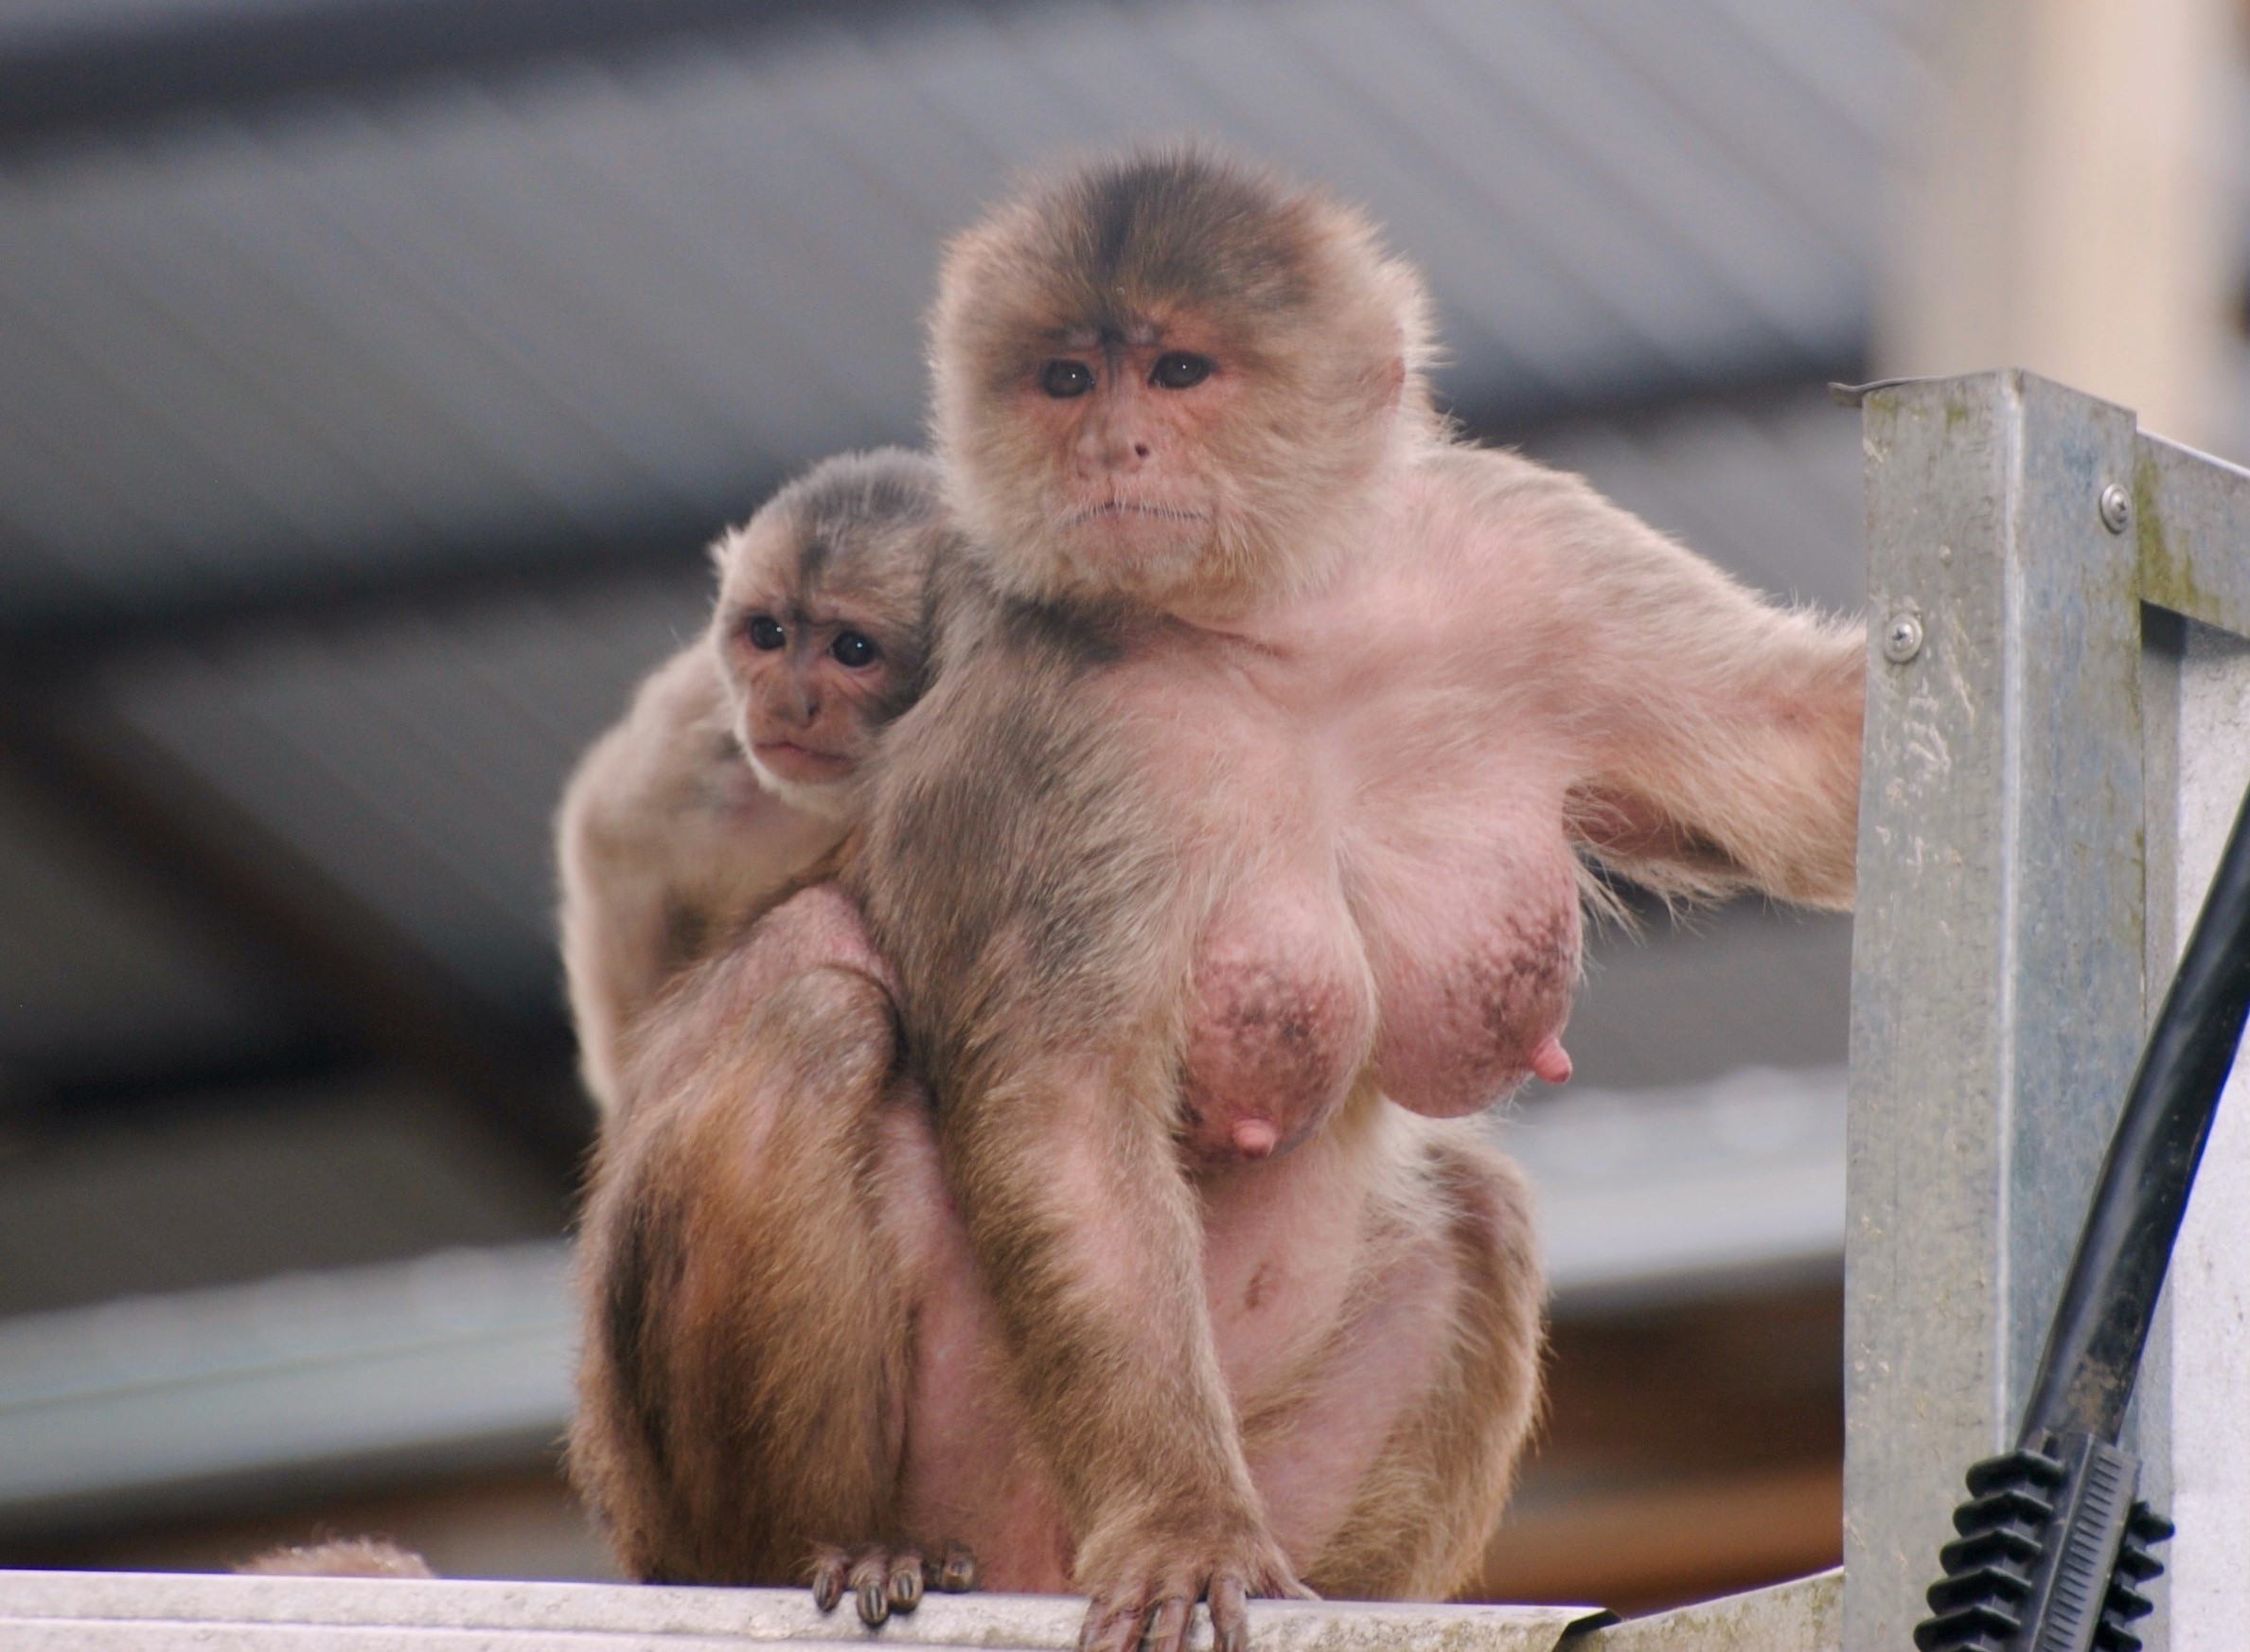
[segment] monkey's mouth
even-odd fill
[[[1065,519],[1065,527],[1074,527],[1107,521],[1141,519],[1196,525],[1207,524],[1210,519],[1207,513],[1178,507],[1127,500],[1112,500],[1078,509]]]
[[[849,774],[855,767],[854,759],[845,755],[824,752],[786,740],[752,742],[752,754],[769,770],[786,779],[807,782],[838,779]]]

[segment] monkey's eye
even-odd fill
[[[786,633],[782,626],[769,615],[760,614],[750,617],[743,629],[753,648],[765,651],[779,649],[786,645]]]
[[[1083,363],[1068,359],[1057,359],[1049,362],[1042,367],[1039,380],[1042,390],[1054,399],[1071,399],[1084,394],[1092,388],[1093,379],[1090,368]]]
[[[839,633],[832,644],[829,651],[833,658],[845,666],[857,669],[872,665],[880,657],[877,646],[864,634],[849,630]]]
[[[1214,364],[1209,358],[1190,352],[1169,352],[1160,357],[1154,364],[1150,378],[1151,385],[1173,389],[1184,389],[1199,383],[1211,374]]]

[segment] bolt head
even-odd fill
[[[1895,664],[1904,664],[1912,660],[1921,650],[1924,638],[1923,627],[1918,616],[1906,611],[1892,614],[1885,626],[1883,648],[1886,658]]]
[[[2123,533],[2131,519],[2131,500],[2125,489],[2119,485],[2112,483],[2102,488],[2099,498],[2099,513],[2104,525],[2113,533]]]

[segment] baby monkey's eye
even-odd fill
[[[1158,358],[1151,372],[1150,382],[1155,386],[1175,389],[1183,389],[1199,383],[1211,374],[1214,364],[1209,358],[1190,352],[1169,352]]]
[[[1093,378],[1090,368],[1083,363],[1068,359],[1057,359],[1049,362],[1042,367],[1039,380],[1042,390],[1051,398],[1069,399],[1083,395],[1092,387]]]
[[[744,627],[744,631],[754,648],[767,651],[782,648],[786,642],[786,633],[782,626],[769,615],[757,614],[749,618]]]
[[[871,639],[857,631],[845,631],[839,633],[832,644],[829,652],[841,665],[856,669],[874,664],[879,657],[879,649]]]

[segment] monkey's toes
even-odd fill
[[[973,1555],[967,1548],[958,1543],[948,1542],[942,1559],[926,1562],[926,1580],[944,1592],[954,1593],[972,1591],[977,1586],[977,1566]]]
[[[894,1613],[905,1614],[916,1609],[928,1586],[948,1592],[963,1592],[975,1588],[977,1570],[972,1554],[959,1543],[947,1543],[942,1553],[927,1556],[915,1546],[869,1545],[847,1550],[826,1545],[816,1551],[811,1567],[811,1584],[816,1605],[824,1613],[834,1609],[848,1590],[863,1625],[878,1626]]]

